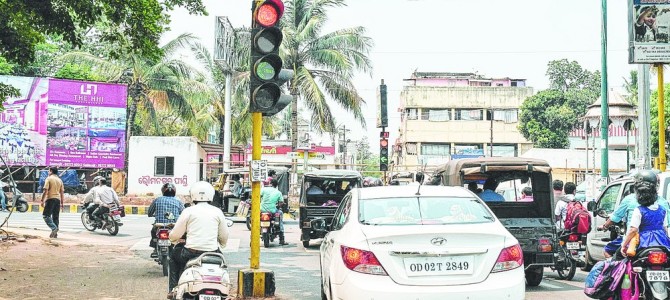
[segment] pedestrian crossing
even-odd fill
[[[5,226],[10,229],[13,228],[21,228],[41,230],[50,230],[43,219],[41,214],[35,213],[30,213],[15,217],[14,215],[10,218]],[[77,232],[86,231],[81,220],[81,214],[67,213],[61,213],[59,217],[59,232]],[[147,219],[147,216],[125,216],[122,221],[131,221],[131,219]],[[4,222],[8,214],[3,212],[0,215],[0,225]],[[16,211],[14,214],[18,214]]]

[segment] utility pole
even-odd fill
[[[608,128],[609,124],[608,107],[608,97],[607,48],[607,0],[601,0],[602,6],[601,44],[601,67],[602,71],[601,80],[601,120],[600,124],[601,130],[601,177],[605,179],[607,183],[609,182],[608,159]]]
[[[658,126],[659,134],[659,155],[658,162],[660,171],[663,172],[666,170],[666,162],[665,139],[665,130],[666,128],[665,123],[664,100],[664,83],[663,64],[661,63],[656,64],[658,77],[658,114],[659,128]]]
[[[638,115],[639,119],[638,134],[639,138],[638,141],[636,169],[651,169],[651,160],[650,125],[650,73],[650,64],[638,64]]]

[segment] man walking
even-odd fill
[[[58,175],[58,169],[52,166],[49,170],[49,175],[46,179],[44,184],[42,197],[41,200],[41,206],[44,207],[43,214],[43,218],[51,230],[50,238],[57,238],[57,234],[59,226],[59,215],[60,211],[63,207],[64,195],[64,186],[62,181]]]

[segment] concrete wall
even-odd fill
[[[205,151],[199,146],[197,140],[193,137],[164,137],[142,136],[134,136],[130,138],[129,147],[128,186],[128,194],[141,194],[154,193],[156,196],[161,194],[160,188],[165,182],[170,181],[176,184],[177,194],[182,195],[187,195],[189,190],[190,185],[200,180],[200,159],[206,159]],[[160,156],[174,157],[174,176],[161,176],[155,174],[155,157],[162,157]]]

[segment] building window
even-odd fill
[[[437,109],[423,108],[422,111],[421,116],[421,120],[436,121],[436,122],[443,121],[449,121],[450,119],[450,110],[448,109]]]
[[[455,120],[483,120],[483,116],[482,111],[481,109],[456,109],[455,114]]]
[[[174,157],[155,157],[155,176],[174,176]]]
[[[431,144],[423,143],[421,146],[421,155],[432,156],[449,156],[450,154],[450,145],[448,144]]]
[[[417,155],[417,144],[415,143],[408,143],[405,145],[406,149],[407,155]]]
[[[482,148],[483,144],[456,144],[454,147],[454,154],[459,155],[484,155],[484,152]]]
[[[504,110],[493,110],[493,120],[496,121],[502,121],[505,123],[514,123],[518,122],[518,110],[516,109],[508,109]],[[491,115],[488,111],[486,115],[486,120],[491,120]]]
[[[493,156],[496,157],[516,157],[517,155],[517,149],[516,145],[512,144],[494,144],[493,147]]]
[[[409,109],[405,109],[405,115],[406,115],[408,120],[417,120],[418,118],[418,109],[414,108],[407,108]]]

